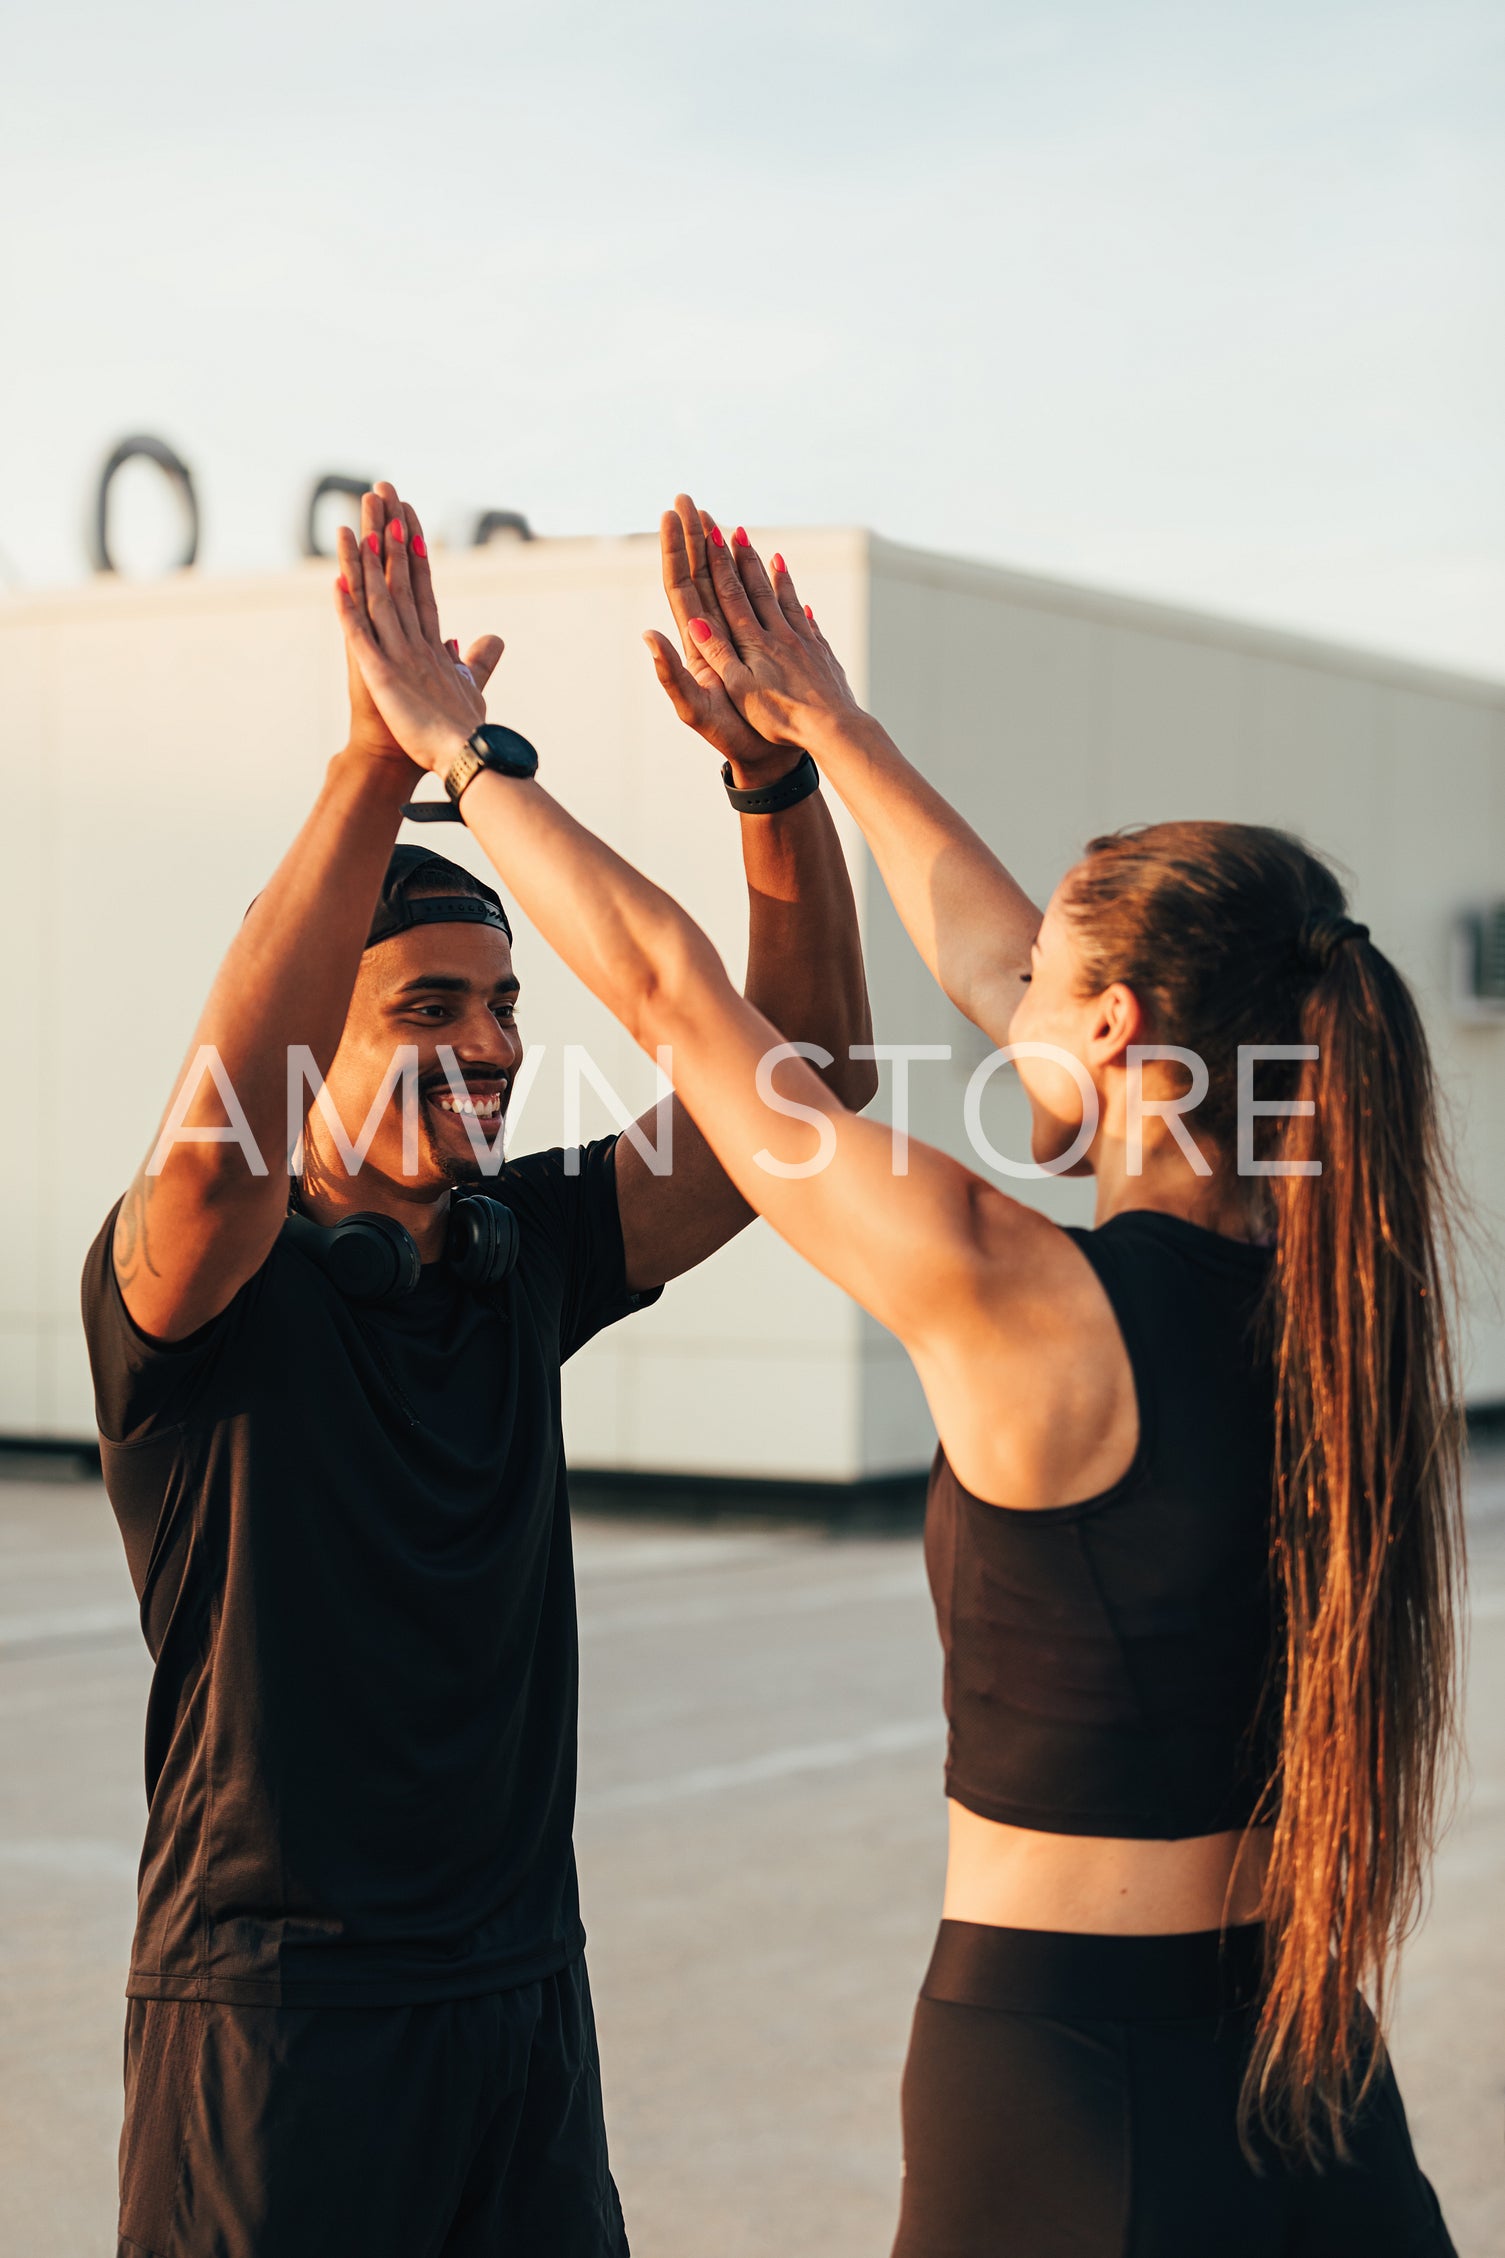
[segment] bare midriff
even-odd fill
[[[1160,1934],[1209,1929],[1257,1920],[1273,1828],[1264,1827],[1172,1840],[1148,1840],[1056,1834],[991,1821],[951,1801],[949,1857],[943,1915],[948,1919],[987,1925],[1092,1933]]]

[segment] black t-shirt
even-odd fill
[[[585,1147],[572,1177],[560,1148],[511,1162],[489,1188],[518,1214],[521,1257],[504,1286],[472,1291],[435,1263],[409,1298],[384,1310],[354,1305],[285,1237],[217,1319],[178,1345],[148,1340],[125,1312],[110,1257],[114,1210],[87,1256],[82,1293],[105,1471],[155,1665],[146,1732],[147,1826],[129,1993],[250,2004],[398,2003],[468,1995],[523,1983],[561,1967],[582,1943],[571,1839],[576,1775],[577,1631],[560,1412],[560,1363],[600,1329],[658,1296],[627,1291],[611,1137]]]

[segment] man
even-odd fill
[[[497,895],[451,863],[392,842],[416,773],[353,678],[351,732],[308,819],[223,960],[195,1039],[196,1077],[87,1259],[83,1298],[106,1473],[156,1667],[147,1720],[148,1821],[129,1994],[119,2250],[129,2258],[464,2258],[622,2253],[627,2247],[608,2162],[571,1842],[576,1754],[576,1626],[559,1407],[563,1359],[725,1242],[750,1214],[675,1101],[671,1172],[657,1175],[625,1136],[484,1169],[522,1059],[509,930]],[[703,667],[689,674],[660,637],[654,660],[677,709],[725,752],[733,786],[777,803],[740,823],[752,912],[747,992],[788,1031],[845,1061],[871,1035],[850,884],[821,796],[776,789],[790,758],[740,725]],[[383,485],[362,504],[367,545],[402,548],[415,600],[438,631],[417,515]],[[689,502],[665,527],[666,580],[680,629],[704,604],[704,528]],[[518,1254],[465,1274],[457,1237],[478,1183],[516,1217]],[[397,1267],[383,1299],[361,1300],[331,1253],[336,1225],[360,1212]],[[293,1224],[285,1168],[288,1060],[302,1045],[325,1090],[306,1118]],[[388,1069],[405,1048],[416,1069],[417,1137]],[[831,1080],[849,1104],[872,1095],[869,1070],[838,1063]],[[501,652],[494,637],[469,652],[469,673],[483,685]],[[340,1144],[370,1129],[363,1167]]]

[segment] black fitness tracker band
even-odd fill
[[[483,768],[515,778],[526,779],[535,775],[539,764],[536,749],[519,733],[502,725],[481,724],[442,778],[450,800],[457,803],[465,788]]]
[[[731,764],[723,763],[722,778],[732,807],[743,814],[773,814],[794,806],[818,789],[821,780],[819,769],[808,752],[801,752],[795,767],[770,786],[741,790],[733,788]]]

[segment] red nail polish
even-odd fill
[[[412,542],[413,553],[419,557],[426,559],[428,554],[425,540],[421,533],[414,535]]]
[[[336,584],[339,593],[347,598],[350,594],[349,583],[344,575],[339,575]]]
[[[400,546],[406,541],[406,530],[404,521],[400,518],[392,520],[389,528],[393,541]]]
[[[804,608],[807,619],[813,624],[814,620],[813,608],[807,604]]]
[[[783,573],[788,570],[780,553],[774,553],[771,561],[775,573]]]
[[[446,639],[445,648],[455,663],[460,663],[460,652],[457,639]]]
[[[736,544],[744,548],[750,547],[749,538],[744,528],[740,527],[735,528],[734,539]]]
[[[381,540],[379,535],[372,533],[365,536],[365,545],[372,554],[380,556],[381,552]]]
[[[689,623],[691,632],[699,642],[706,643],[712,638],[713,630],[709,622],[702,618],[697,617],[691,619]]]
[[[718,526],[713,524],[711,528],[711,538],[715,546],[719,548],[724,546],[723,536]]]

